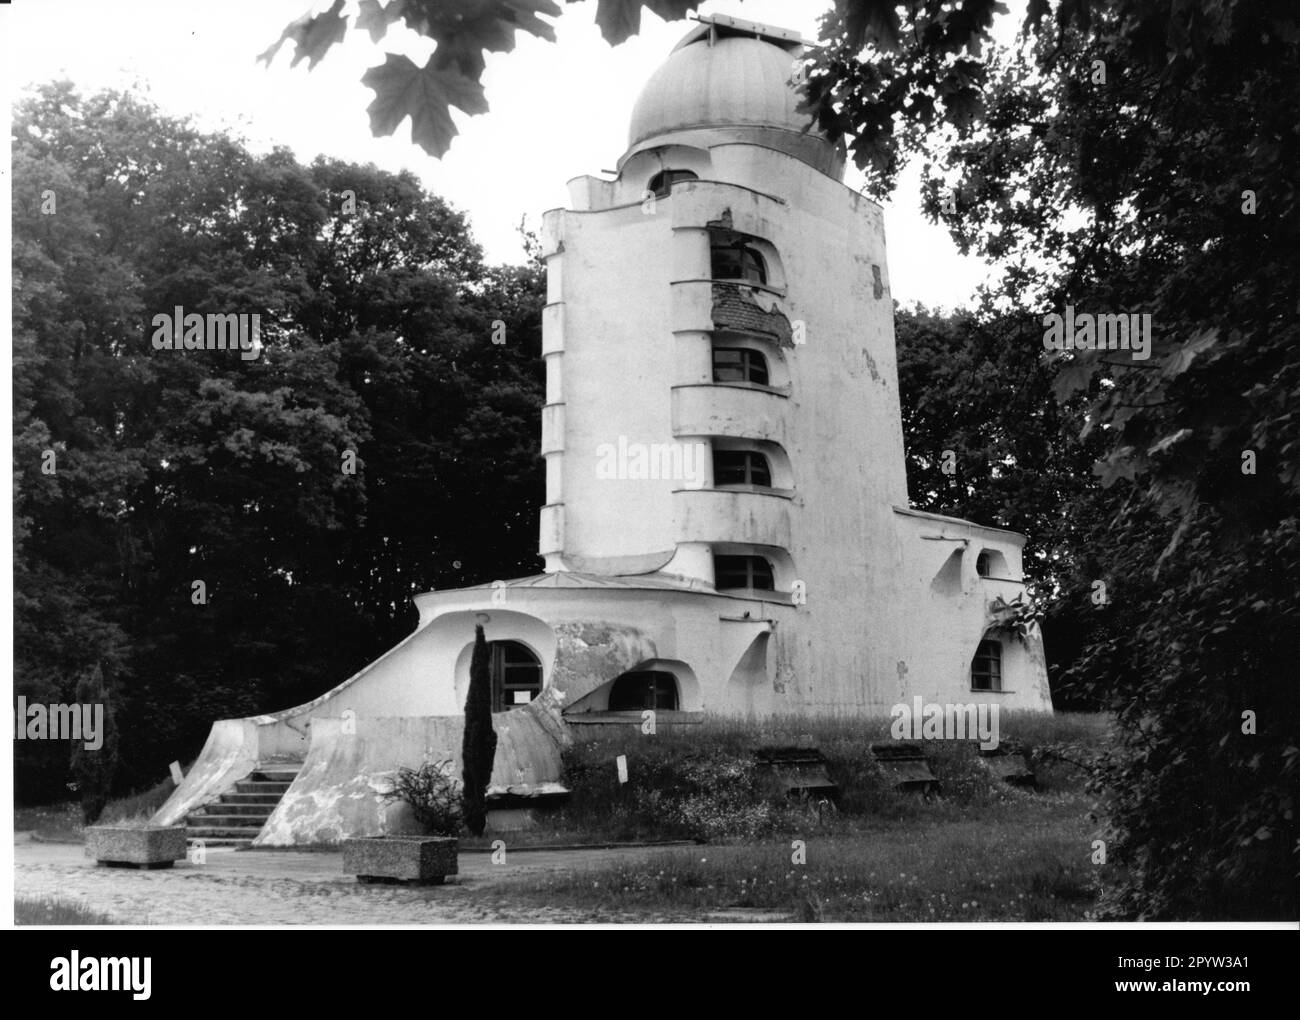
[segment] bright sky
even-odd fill
[[[254,60],[304,11],[328,9],[328,0],[229,0],[222,4],[149,0],[18,0],[0,7],[1,60],[11,97],[26,84],[67,76],[83,89],[138,87],[168,114],[192,116],[202,128],[230,128],[258,152],[284,144],[305,164],[320,153],[391,170],[410,169],[433,191],[469,213],[474,232],[492,262],[523,260],[516,227],[523,215],[536,228],[543,210],[567,204],[566,180],[612,167],[625,148],[628,116],[642,84],[691,25],[665,22],[646,12],[641,33],[614,50],[602,40],[594,23],[596,2],[564,3],[555,45],[521,33],[513,53],[489,55],[484,82],[491,111],[477,118],[455,114],[461,132],[442,162],[429,157],[410,140],[408,120],[389,138],[373,138],[365,110],[374,95],[359,79],[389,51],[403,53],[422,64],[434,45],[395,25],[378,47],[354,30],[310,73],[305,62],[290,70],[292,43],[286,44],[270,69]],[[951,308],[968,300],[987,272],[981,260],[960,256],[946,233],[919,214],[919,171],[911,166],[884,212],[893,296]],[[830,0],[707,0],[699,13],[720,13],[798,30],[816,40],[817,22]],[[1013,14],[999,19],[998,36],[1009,37],[1020,19]],[[862,181],[851,168],[846,184],[859,187]],[[356,0],[349,0],[344,13],[355,14]]]

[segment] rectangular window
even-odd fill
[[[771,487],[771,478],[770,469],[766,458],[763,454],[753,451],[718,450],[714,452],[714,486],[741,485],[749,485],[763,487]]]
[[[742,556],[718,555],[714,557],[715,573],[715,588],[719,590],[730,589],[775,590],[772,566],[763,556]]]
[[[769,385],[769,375],[765,358],[760,352],[744,348],[734,348],[714,347],[713,352],[713,380],[718,383],[735,382],[747,382],[762,385]]]

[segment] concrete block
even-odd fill
[[[401,836],[347,838],[343,843],[343,873],[356,875],[360,882],[410,882],[424,884],[442,884],[446,876],[458,873],[458,839],[453,837]]]
[[[186,858],[186,826],[148,826],[102,825],[86,829],[86,854],[104,865],[132,865],[142,867],[171,867],[175,861]]]

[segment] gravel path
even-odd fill
[[[459,858],[459,874],[440,887],[361,885],[341,871],[341,853],[208,849],[204,865],[180,861],[171,869],[153,871],[101,867],[85,856],[83,846],[32,842],[24,833],[15,839],[15,896],[42,898],[48,896],[81,904],[125,924],[169,924],[368,925],[700,921],[706,918],[679,915],[628,915],[562,907],[517,907],[510,904],[512,890],[544,873],[596,867],[663,854],[663,847],[554,851],[508,852],[506,862],[494,865],[488,853],[462,853]],[[673,852],[695,853],[697,848],[681,847]]]

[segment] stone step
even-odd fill
[[[200,810],[187,815],[187,825],[214,826],[237,826],[262,828],[270,814],[210,814]]]
[[[220,801],[199,806],[195,811],[213,815],[250,815],[266,817],[270,815],[279,804],[275,802],[228,802]]]
[[[249,779],[256,781],[273,782],[289,784],[296,778],[299,770],[295,768],[276,767],[255,770],[250,774]]]
[[[212,845],[213,840],[229,838],[234,839],[251,841],[260,831],[261,826],[251,827],[229,826],[209,826],[188,824],[187,829],[187,839],[191,840],[200,839],[204,840],[205,844]]]
[[[293,761],[262,762],[246,779],[237,782],[233,789],[222,794],[217,801],[199,807],[186,818],[187,836],[191,841],[202,840],[205,846],[247,846],[257,836],[296,777],[302,763]]]
[[[253,794],[272,794],[281,795],[287,791],[291,783],[286,781],[241,780],[235,784],[235,792]]]
[[[218,803],[232,805],[244,805],[248,806],[263,805],[273,807],[282,799],[282,795],[278,793],[248,793],[230,792],[221,795]]]

